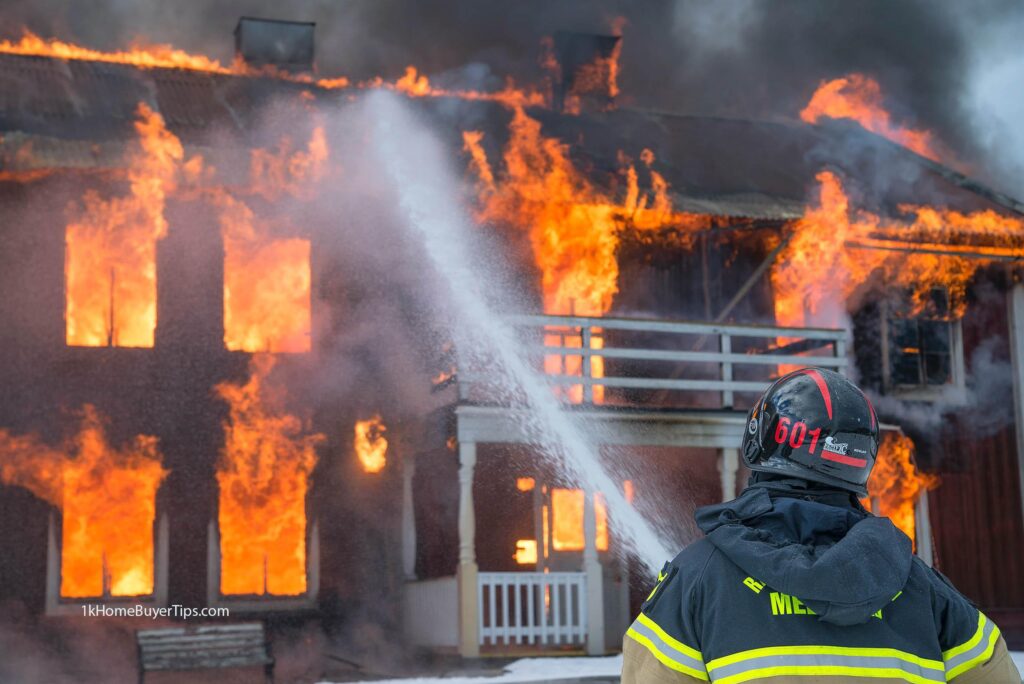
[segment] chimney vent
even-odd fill
[[[239,20],[235,30],[236,57],[248,65],[258,67],[269,65],[291,72],[312,72],[314,59],[314,23],[242,17]]]

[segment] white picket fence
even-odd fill
[[[480,645],[513,644],[550,645],[584,645],[586,638],[586,580],[583,572],[507,572],[503,573],[481,572],[478,576],[478,601],[479,641]]]

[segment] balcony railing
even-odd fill
[[[754,395],[762,391],[768,382],[789,369],[811,365],[843,371],[848,363],[846,352],[848,334],[846,330],[748,325],[728,325],[648,319],[602,318],[571,316],[521,315],[510,317],[510,322],[523,333],[523,343],[565,400],[570,403],[643,406],[693,406],[703,408],[731,408],[737,405],[736,394]],[[462,399],[472,399],[475,387],[485,387],[492,378],[484,368],[476,368],[456,373]]]

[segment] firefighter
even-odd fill
[[[912,554],[912,541],[886,518],[872,516],[860,504],[878,449],[878,419],[868,399],[854,384],[833,371],[809,367],[783,376],[768,387],[749,412],[742,443],[742,458],[752,474],[748,487],[733,501],[698,509],[695,518],[705,537],[687,547],[660,571],[657,582],[624,638],[622,684],[670,684],[694,682],[797,684],[816,682],[936,682],[1018,684],[1022,681],[996,625],[965,598],[939,573]]]

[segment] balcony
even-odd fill
[[[525,315],[508,319],[519,333],[523,349],[584,433],[602,435],[602,445],[630,447],[700,447],[718,454],[722,501],[735,497],[741,439],[748,407],[775,377],[791,369],[810,365],[845,371],[848,331],[621,318]],[[531,444],[536,437],[528,432],[525,408],[502,399],[500,376],[484,364],[456,369],[436,383],[435,390],[452,395],[438,424],[445,433],[423,439],[425,443],[447,440],[458,452],[458,559],[456,576],[420,580],[413,576],[416,547],[412,476],[416,464],[408,458],[405,469],[404,536],[407,582],[405,617],[407,637],[419,645],[452,649],[470,658],[486,652],[558,648],[603,654],[625,629],[624,585],[609,587],[605,565],[615,557],[596,545],[596,492],[584,492],[583,552],[564,553],[525,572],[495,572],[477,567],[476,510],[473,499],[478,444]],[[478,543],[493,543],[490,533]]]

